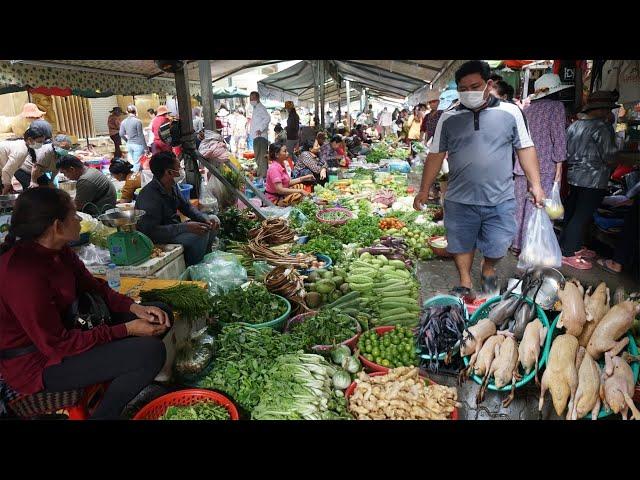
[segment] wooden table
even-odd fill
[[[194,284],[203,288],[207,288],[206,282],[198,281],[185,281],[148,278],[122,276],[120,280],[121,282],[119,292],[135,300],[139,300],[139,292],[143,290],[161,289],[168,288],[175,285],[184,283],[187,284]],[[98,278],[106,279],[105,275],[94,275]]]

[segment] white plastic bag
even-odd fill
[[[106,265],[111,262],[109,250],[98,247],[93,244],[88,244],[80,247],[77,253],[79,258],[81,259],[86,266],[101,265]]]
[[[545,199],[545,210],[551,220],[562,220],[564,217],[564,208],[561,201],[560,194],[560,186],[559,182],[554,182],[551,194],[551,198]]]
[[[518,262],[517,268],[526,270],[532,267],[542,266],[546,267],[559,268],[562,263],[562,254],[551,222],[548,216],[544,210],[536,207],[534,212],[531,216],[528,223],[526,236],[523,243],[523,247]]]
[[[141,176],[141,188],[145,188],[143,187],[148,184],[153,178],[153,174],[150,170],[146,170],[142,169],[144,170],[140,170]]]

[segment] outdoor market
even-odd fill
[[[640,238],[640,61],[628,60],[2,60],[0,70],[0,419],[262,420],[640,420]]]

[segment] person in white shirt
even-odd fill
[[[392,124],[393,122],[392,117],[392,113],[388,111],[387,107],[384,107],[379,117],[378,122],[380,127],[382,127],[384,136],[390,135],[392,132]]]
[[[250,129],[250,134],[253,139],[253,148],[257,165],[257,176],[265,179],[268,167],[268,161],[267,156],[269,144],[268,137],[268,131],[271,118],[265,106],[260,101],[260,94],[255,91],[250,93],[250,103],[253,108]]]
[[[231,139],[230,144],[232,153],[237,154],[239,146],[242,145],[246,142],[247,134],[247,118],[244,116],[244,112],[242,108],[238,108],[231,117],[229,121],[231,132]]]
[[[33,128],[28,128],[23,135],[23,139],[13,140],[8,140],[0,142],[0,164],[1,172],[0,183],[2,196],[12,192],[12,179],[17,170],[21,167],[29,154],[34,164],[36,161],[36,151],[43,147],[44,142],[46,138],[42,131]]]

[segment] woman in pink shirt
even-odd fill
[[[311,194],[302,190],[302,182],[313,179],[313,175],[308,175],[298,178],[292,180],[287,172],[285,163],[289,157],[286,144],[269,144],[269,158],[271,161],[267,173],[265,194],[266,198],[279,206],[285,206],[296,202],[304,196]],[[288,188],[297,184],[298,188]]]

